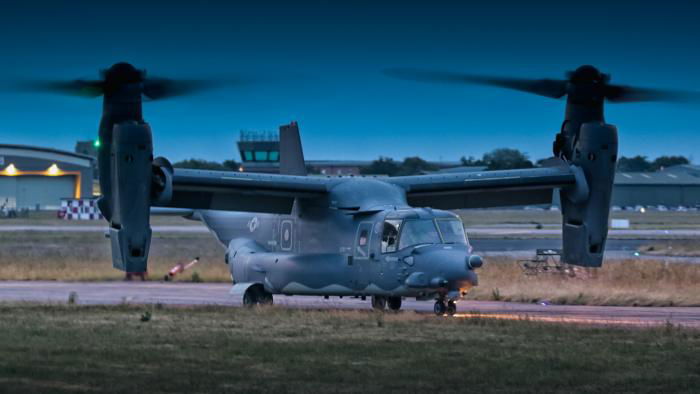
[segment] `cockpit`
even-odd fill
[[[454,217],[447,217],[443,218],[417,218],[387,219],[384,221],[381,241],[381,253],[391,253],[408,247],[421,245],[434,244],[463,244],[468,245],[468,243],[461,219]]]

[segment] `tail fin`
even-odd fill
[[[297,123],[293,121],[288,125],[284,125],[279,127],[280,135],[280,165],[279,169],[281,175],[293,175],[306,176],[307,172]]]

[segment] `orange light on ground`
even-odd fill
[[[667,324],[666,321],[657,320],[628,319],[612,317],[586,317],[564,316],[541,316],[524,313],[520,314],[492,313],[460,313],[453,315],[453,318],[480,319],[510,320],[535,322],[576,324],[589,325],[622,326],[650,326]]]

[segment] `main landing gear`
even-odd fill
[[[385,310],[386,306],[390,311],[397,311],[401,309],[402,300],[400,296],[392,296],[388,297],[382,296],[372,296],[371,303],[373,309],[381,311]]]
[[[246,290],[243,296],[243,305],[247,307],[251,307],[257,305],[273,305],[273,295],[265,290],[261,285],[255,285],[257,286],[252,286]]]
[[[456,303],[452,300],[445,302],[445,298],[439,298],[434,305],[434,313],[439,316],[446,315],[453,316],[456,312]]]

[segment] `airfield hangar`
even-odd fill
[[[51,210],[59,208],[62,199],[92,198],[100,192],[94,181],[96,177],[96,146],[94,141],[81,141],[76,146],[76,153],[48,148],[22,145],[0,144],[0,207]],[[624,207],[646,206],[687,207],[700,207],[700,166],[681,165],[666,168],[656,172],[620,172],[616,174],[613,192],[613,206]],[[250,172],[279,173],[279,140],[276,133],[258,133],[242,132],[237,145],[242,163],[240,170]],[[362,167],[369,165],[371,161],[339,160],[307,160],[306,163],[312,173],[327,175],[358,175]],[[484,169],[459,167],[457,162],[441,162],[439,172],[459,172]]]
[[[612,199],[612,205],[621,207],[648,206],[685,207],[700,207],[700,166],[688,165],[679,165],[666,168],[660,171],[652,172],[617,172],[615,178]]]
[[[0,207],[23,209],[58,209],[63,198],[91,198],[93,194],[94,158],[88,155],[40,147],[20,145],[0,144]]]

